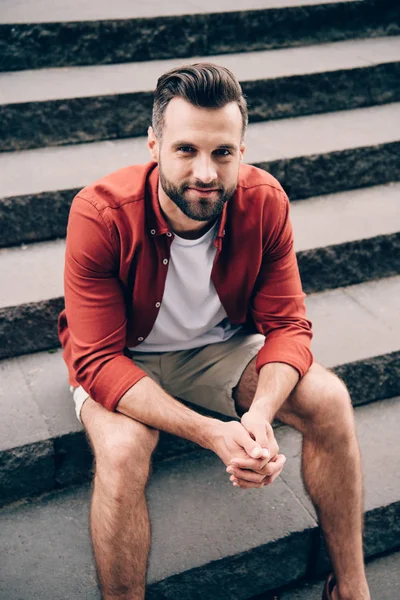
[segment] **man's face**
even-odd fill
[[[151,128],[149,134],[149,146],[153,159],[159,163],[160,183],[163,191],[187,217],[196,221],[212,221],[221,214],[224,205],[232,196],[236,190],[240,163],[245,147],[241,144],[242,128],[242,116],[236,103],[230,103],[221,108],[213,109],[196,107],[180,97],[175,97],[169,103],[164,115],[164,124],[161,144],[154,136]]]

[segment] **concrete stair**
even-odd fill
[[[308,573],[321,576],[329,567],[312,506],[303,489],[299,474],[301,435],[285,426],[276,431],[277,441],[288,458],[283,475],[271,486],[262,490],[235,490],[230,484],[218,458],[206,451],[198,452],[164,461],[156,466],[147,492],[152,529],[153,541],[148,574],[148,599],[199,600],[203,598],[245,600],[252,596],[301,579]],[[54,492],[32,501],[23,501],[0,511],[1,541],[0,591],[4,600],[29,597],[46,599],[59,598],[59,589],[63,590],[63,599],[100,599],[96,584],[87,525],[90,490],[87,484],[60,492]],[[396,459],[398,434],[396,421],[400,416],[400,397],[357,408],[356,414],[365,478],[365,527],[364,544],[366,556],[372,556],[398,547],[400,506],[398,491],[400,482]]]
[[[149,2],[71,0],[66,3],[3,0],[0,18],[0,266],[0,400],[3,412],[0,427],[0,599],[99,599],[87,527],[92,457],[82,427],[75,417],[55,325],[64,301],[62,281],[65,230],[72,197],[81,187],[122,166],[149,161],[144,137],[150,116],[151,91],[159,74],[179,63],[207,59],[228,66],[238,75],[248,99],[250,111],[246,161],[274,173],[290,195],[297,254],[314,333],[313,350],[317,361],[334,370],[346,383],[352,396],[363,459],[366,492],[364,548],[368,559],[387,553],[368,565],[372,595],[383,600],[400,596],[400,583],[397,576],[400,542],[400,484],[397,466],[398,440],[396,424],[400,409],[400,322],[397,303],[400,296],[400,88],[399,3],[389,0],[244,0]],[[312,600],[321,596],[323,574],[330,568],[315,513],[300,480],[300,436],[288,427],[273,423],[280,446],[288,459],[281,477],[266,490],[234,490],[218,458],[182,439],[162,434],[148,494],[153,531],[147,599],[267,600],[279,588],[284,599]]]
[[[246,161],[268,170],[279,179],[292,200],[386,183],[400,180],[400,164],[398,158],[400,147],[400,102],[385,105],[249,124],[248,128]],[[64,236],[71,200],[80,188],[99,178],[105,173],[131,164],[148,162],[149,156],[144,137],[45,148],[16,152],[0,153],[0,207],[1,245],[6,246]]]
[[[126,138],[145,135],[151,118],[153,85],[161,74],[182,63],[182,58],[170,60],[137,62],[114,65],[54,68],[0,73],[0,82],[3,131],[0,130],[0,150],[21,150],[36,147]],[[213,61],[234,70],[241,83],[248,101],[250,122],[382,104],[400,100],[400,89],[395,83],[400,78],[400,42],[397,36],[311,45],[304,47],[213,56]],[[190,57],[191,62],[208,61],[208,56]]]

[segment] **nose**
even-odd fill
[[[195,161],[193,167],[193,176],[199,181],[205,184],[209,184],[217,179],[217,172],[213,161],[210,157],[206,156],[198,156]]]

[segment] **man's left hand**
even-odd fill
[[[286,457],[282,454],[278,454],[279,448],[275,438],[272,426],[260,411],[250,410],[242,416],[241,423],[254,439],[264,448],[268,451],[267,455],[257,459],[251,458],[233,458],[227,468],[227,472],[231,474],[231,480],[233,484],[244,489],[255,487],[263,487],[272,483],[280,474],[286,461]]]

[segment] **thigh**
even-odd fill
[[[242,374],[249,362],[253,359],[264,344],[265,338],[262,334],[251,334],[240,331],[228,340],[189,350],[176,352],[164,353],[161,360],[161,373],[162,385],[166,391],[175,397],[201,407],[233,417],[237,417],[232,392],[238,383]]]

